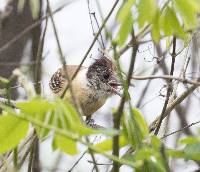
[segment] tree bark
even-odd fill
[[[0,48],[7,43],[26,28],[31,25],[34,21],[32,17],[30,8],[29,1],[26,1],[24,8],[22,12],[18,12],[17,8],[18,2],[18,0],[12,0],[7,6],[5,11],[0,14]],[[7,78],[11,76],[13,70],[16,68],[20,67],[20,63],[22,59],[23,55],[24,49],[28,41],[30,40],[34,46],[31,51],[30,54],[33,57],[29,60],[35,59],[35,52],[37,48],[37,42],[39,41],[41,29],[40,30],[41,26],[37,26],[33,31],[26,34],[19,39],[13,44],[10,45],[7,49],[0,52],[0,76]],[[17,96],[17,90],[15,89],[11,89],[11,98],[16,100]],[[16,85],[16,81],[12,81],[11,86],[12,86]]]

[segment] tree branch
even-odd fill
[[[158,124],[157,126],[154,134],[157,135],[161,126],[162,121],[164,117],[165,113],[169,100],[172,90],[172,79],[170,79],[168,83],[168,86],[166,98],[162,111],[161,115],[159,119]],[[173,37],[173,48],[172,52],[173,50],[171,57],[172,55],[172,59],[171,68],[170,75],[172,76],[174,72],[175,59],[176,55],[176,37]]]
[[[127,77],[126,81],[126,85],[127,91],[125,88],[124,91],[123,96],[121,100],[120,104],[117,111],[113,116],[114,116],[113,123],[114,121],[114,128],[118,130],[120,126],[120,121],[123,111],[125,103],[127,98],[127,94],[128,88],[130,84],[130,81],[132,76],[135,63],[135,61],[138,49],[138,45],[133,32],[132,36],[133,44],[133,48],[132,53],[131,60]],[[119,137],[118,135],[113,137],[113,155],[118,156],[119,156]],[[114,172],[118,172],[120,167],[118,162],[113,162],[113,166],[112,171]]]
[[[170,103],[167,107],[164,113],[163,114],[163,119],[168,115],[169,115],[172,110],[184,100],[191,94],[193,93],[193,91],[199,86],[194,85],[192,86],[186,91],[181,94],[181,96],[180,96]],[[150,124],[149,129],[150,131],[154,131],[157,126],[162,114],[161,114],[155,119],[157,120],[155,120]]]
[[[139,80],[144,80],[155,79],[159,79],[172,80],[176,80],[181,82],[185,84],[190,84],[198,86],[200,86],[200,82],[199,82],[195,80],[191,80],[184,78],[174,76],[170,75],[160,75],[156,76],[154,75],[151,75],[147,76],[133,76],[132,79]]]
[[[196,121],[198,122],[194,122],[180,129],[165,135],[160,138],[163,139],[170,136],[183,131],[184,130],[189,128],[199,123],[200,123],[200,121]]]

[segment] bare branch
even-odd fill
[[[193,91],[199,86],[194,85],[192,86],[187,90],[181,94],[182,95],[178,97],[168,105],[163,115],[163,119],[168,115],[169,115],[172,110],[184,100],[191,94],[193,93]],[[160,114],[156,119],[157,120],[155,120],[150,124],[149,129],[150,131],[154,131],[157,126],[159,120],[161,116]]]
[[[133,76],[132,79],[139,80],[159,79],[172,80],[176,80],[181,82],[185,84],[190,84],[198,86],[200,86],[200,82],[194,80],[190,80],[185,78],[178,77],[170,75],[160,75],[156,76],[154,75],[150,75],[148,76]]]
[[[168,86],[166,98],[162,111],[161,115],[159,119],[158,124],[157,126],[154,134],[157,135],[159,131],[162,121],[164,117],[165,113],[169,100],[171,94],[173,89],[172,86],[172,80],[171,78],[168,82]],[[173,75],[174,71],[175,62],[176,52],[176,37],[173,37],[173,48],[172,52],[173,50],[171,57],[172,55],[172,59],[171,68],[170,75]]]
[[[194,122],[180,129],[165,135],[160,138],[163,139],[170,136],[183,131],[186,129],[187,129],[199,123],[200,123],[200,121],[195,121],[197,122]]]

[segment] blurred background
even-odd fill
[[[41,74],[38,79],[35,74],[37,51],[42,34],[45,29],[46,19],[39,23],[34,28],[30,28],[34,23],[46,16],[46,1],[41,0],[39,5],[26,1],[20,12],[18,0],[0,0],[0,75],[4,77],[9,78],[13,70],[20,67],[25,74],[30,77],[32,84],[37,87],[38,83],[41,87],[37,90],[45,97],[51,99],[52,95],[49,89],[48,83],[52,74],[62,65],[59,59],[59,55],[58,48],[51,20],[48,20],[47,28],[44,40],[44,45],[41,56],[41,65],[37,70]],[[92,27],[97,33],[98,27],[94,17],[89,13],[94,13],[100,26],[115,2],[114,0],[89,0],[89,4],[87,0],[49,0],[53,12],[53,16],[61,45],[67,64],[79,64],[84,56],[94,37]],[[160,79],[148,81],[149,80],[140,81],[132,80],[134,86],[129,89],[133,106],[139,108],[149,125],[161,112],[165,101],[166,87],[166,82]],[[151,42],[147,42],[139,47],[135,66],[134,75],[140,76],[155,74],[160,75],[169,73],[170,61],[170,54],[166,52],[164,63],[160,58],[155,45]],[[174,110],[162,126],[162,132],[170,133],[191,123],[200,120],[200,108],[199,93],[197,89],[190,97]],[[58,151],[53,151],[51,147],[51,137],[40,144],[39,150],[40,170],[44,172],[52,171],[59,172],[70,170],[86,149],[83,145],[79,145],[80,154],[73,156],[62,154]],[[175,72],[175,76],[178,76],[186,61],[190,58],[186,76],[192,79],[196,78],[199,74],[199,38],[198,33],[191,42],[190,46],[183,50],[184,46],[181,42],[177,41],[177,50],[182,52],[176,57]],[[119,103],[120,98],[117,96],[113,96],[107,100],[105,105],[92,116],[97,124],[107,127],[112,127],[113,124],[112,111]],[[177,147],[177,139],[186,135],[194,135],[198,130],[199,126],[197,125],[182,132],[169,137],[165,140],[167,147],[172,148]],[[171,162],[174,171],[179,171],[183,172],[194,171],[198,166],[193,162],[180,160]],[[115,40],[119,27],[116,18],[117,12],[121,5],[121,1],[106,24],[106,28]],[[94,165],[88,161],[92,159],[87,153],[80,161],[72,171],[78,172],[87,171],[92,171]],[[100,50],[100,46],[97,41],[95,45],[84,63],[86,67],[101,55]],[[26,99],[24,91],[14,80],[12,87],[12,99]],[[127,73],[131,55],[131,50],[127,50],[120,58],[123,71]],[[100,156],[96,156],[97,162],[109,164],[100,166],[100,172],[109,171],[109,165],[110,161]],[[106,31],[102,30],[102,36],[107,50],[111,49],[111,42],[106,35]],[[179,84],[177,89],[176,96],[180,94],[186,89],[185,85]],[[39,15],[37,19],[32,18],[33,9],[39,10]],[[95,143],[103,140],[105,136],[99,136],[93,138]],[[160,42],[163,53],[166,48],[165,42]],[[124,166],[119,169],[122,170],[131,171],[128,167]],[[150,35],[146,35],[143,41],[150,39]],[[111,57],[113,53],[112,50],[108,52]],[[25,165],[23,171],[26,171],[27,167]],[[158,3],[163,3],[163,1],[158,1]],[[25,31],[28,27],[30,31]]]

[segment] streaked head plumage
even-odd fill
[[[103,56],[100,58],[95,60],[95,62],[89,66],[87,73],[87,78],[90,84],[92,89],[98,90],[101,91],[101,92],[109,95],[116,91],[118,84],[116,73],[116,66],[113,61],[104,56]]]

